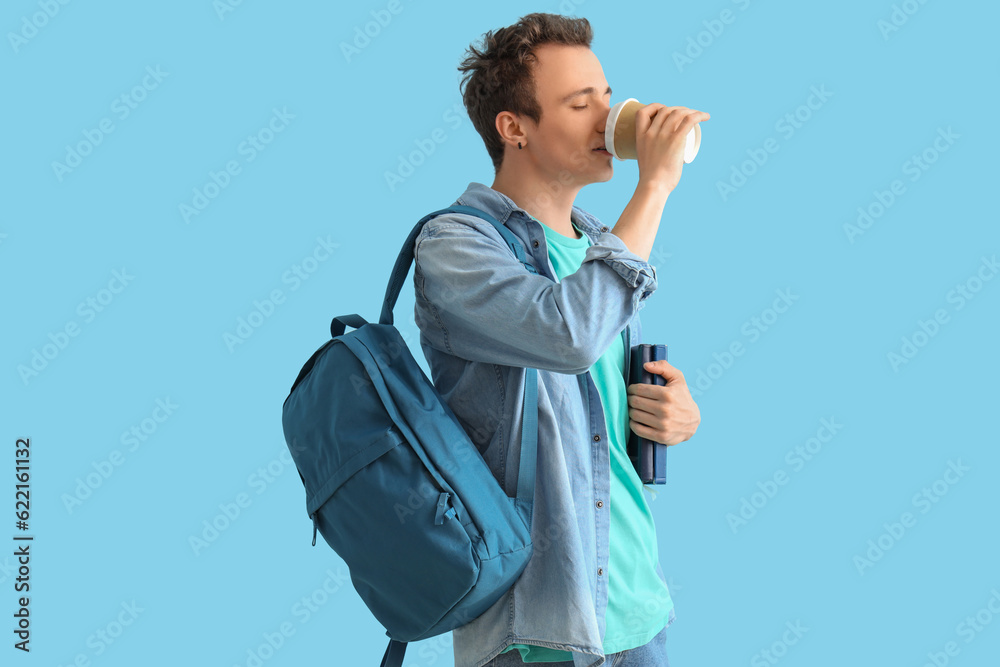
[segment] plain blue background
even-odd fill
[[[1000,649],[1000,611],[996,348],[1000,283],[985,263],[1000,251],[996,208],[997,5],[981,2],[892,3],[713,2],[709,3],[508,2],[492,7],[454,2],[408,2],[350,59],[342,51],[389,3],[242,3],[221,15],[210,1],[147,4],[119,2],[57,4],[17,0],[4,10],[1,251],[3,295],[1,496],[13,538],[14,440],[31,437],[31,654],[13,650],[14,558],[0,556],[2,663],[50,665],[179,665],[263,665],[378,664],[388,639],[350,584],[345,564],[320,540],[313,549],[302,484],[286,458],[280,407],[302,363],[327,338],[330,317],[356,312],[375,322],[392,265],[409,230],[423,214],[451,204],[471,180],[491,184],[492,164],[460,101],[457,66],[468,44],[534,10],[586,16],[615,102],[631,97],[709,111],[701,149],[665,208],[652,254],[660,285],[643,310],[644,341],[669,344],[669,361],[684,372],[703,414],[696,437],[670,450],[668,483],[651,503],[678,617],[667,638],[671,665],[925,665],[930,653],[961,667],[995,666]],[[613,225],[636,187],[637,163],[616,161],[613,180],[583,189],[576,203]],[[407,667],[452,666],[450,633],[410,646]],[[241,171],[189,222],[179,212],[231,160]],[[845,231],[896,179],[906,188],[852,243]],[[54,167],[106,118],[114,127],[78,165],[60,178]],[[410,278],[394,313],[421,366]],[[275,289],[283,299],[239,345],[225,340]],[[276,108],[294,116],[252,160],[242,143],[268,126]],[[298,284],[289,274],[317,249],[320,238],[337,248]],[[166,76],[136,92],[127,118],[115,100],[141,86],[148,67]],[[820,435],[827,440],[807,462],[788,455]],[[386,178],[403,160],[417,166],[392,188]],[[21,373],[47,345],[50,358],[35,376]],[[760,167],[748,162],[771,138],[778,148]],[[145,422],[145,440],[132,449],[121,435]],[[781,289],[798,298],[782,313],[771,310]],[[859,571],[871,541],[890,548]],[[719,187],[739,171],[750,176],[725,197]],[[745,524],[731,525],[745,501],[759,505]],[[897,539],[887,531],[907,511],[914,518]],[[959,137],[939,153],[934,140],[949,129]],[[207,522],[226,527],[198,549]],[[106,300],[100,312],[77,308],[89,298]],[[271,651],[266,641],[283,627],[291,632]],[[908,20],[884,35],[895,8]],[[177,406],[160,423],[157,399]],[[942,482],[951,461],[969,470]],[[894,367],[907,339],[917,352]],[[807,107],[814,86],[832,95]],[[831,438],[821,429],[824,419],[842,425]],[[436,129],[445,140],[419,155]],[[799,113],[794,134],[777,123]],[[798,639],[784,631],[797,623],[808,630]],[[79,329],[55,348],[68,322]],[[115,270],[133,276],[122,290]],[[678,67],[675,53],[696,55]],[[927,325],[941,309],[948,321]],[[974,297],[956,300],[960,284]]]

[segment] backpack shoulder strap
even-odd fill
[[[419,220],[409,234],[397,258],[386,290],[379,322],[385,324],[393,324],[393,310],[404,281],[409,272],[414,256],[413,245],[424,224],[438,215],[454,212],[477,216],[490,222],[502,236],[517,258],[530,273],[537,273],[533,265],[527,260],[522,244],[509,229],[487,213],[477,208],[463,205],[454,205],[432,212]]]
[[[478,208],[457,204],[430,213],[419,220],[409,234],[396,260],[386,291],[379,323],[393,325],[393,310],[403,283],[408,274],[414,258],[413,245],[424,224],[431,219],[444,213],[455,212],[476,216],[486,220],[494,226],[507,243],[516,257],[530,273],[538,274],[533,265],[527,261],[523,246],[514,234],[492,216]],[[527,367],[526,372],[522,415],[521,450],[516,499],[516,506],[527,526],[531,527],[537,452],[538,417],[537,390],[537,369]],[[350,326],[358,326],[353,322],[347,321]],[[343,324],[339,324],[339,330],[343,332]]]

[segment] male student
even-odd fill
[[[654,523],[638,477],[626,453],[628,431],[670,446],[690,439],[701,419],[681,372],[663,360],[647,368],[667,379],[667,386],[626,384],[625,354],[642,340],[638,313],[657,286],[656,268],[647,262],[669,193],[679,184],[686,134],[709,113],[651,103],[636,114],[639,185],[613,228],[572,203],[582,186],[612,178],[612,158],[603,145],[611,90],[591,46],[592,30],[588,20],[533,12],[512,25],[486,34],[481,50],[473,47],[462,64],[465,106],[492,159],[496,175],[491,187],[473,181],[455,203],[484,209],[518,237],[538,275],[525,269],[490,222],[463,214],[445,214],[429,221],[415,240],[415,316],[433,382],[473,440],[506,494],[516,494],[525,368],[538,368],[538,441],[532,533],[534,553],[516,583],[480,617],[453,631],[455,667],[505,667],[533,661],[568,667],[666,667],[665,630],[674,619],[674,608],[659,561]]]

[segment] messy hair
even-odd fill
[[[465,73],[459,86],[467,112],[475,128],[484,141],[495,171],[499,171],[503,159],[504,144],[495,124],[496,116],[503,110],[532,119],[537,124],[541,118],[541,108],[537,101],[535,86],[529,63],[538,62],[533,50],[538,46],[549,43],[584,46],[590,48],[593,36],[591,25],[586,18],[574,18],[548,13],[532,13],[521,17],[515,24],[485,33],[479,50],[471,44],[458,70]]]

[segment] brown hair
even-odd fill
[[[516,24],[485,33],[480,50],[471,44],[458,70],[465,73],[459,86],[467,112],[474,126],[484,141],[496,173],[500,169],[504,151],[504,145],[495,123],[496,117],[502,110],[530,118],[537,124],[541,117],[541,108],[537,101],[530,63],[538,61],[533,50],[543,44],[552,43],[590,47],[593,36],[591,25],[586,18],[574,18],[548,13],[532,13],[521,17]]]

